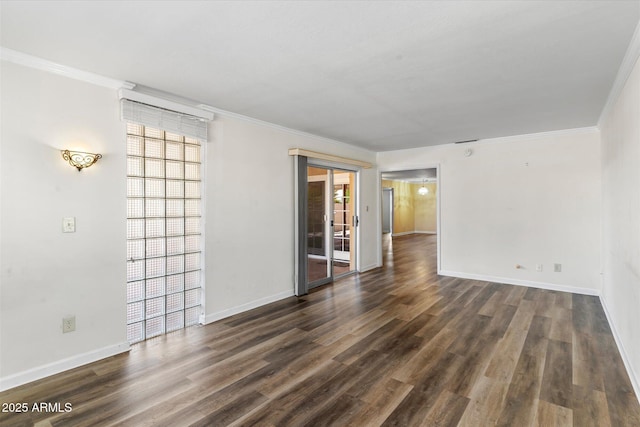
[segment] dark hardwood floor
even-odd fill
[[[516,286],[436,276],[435,236],[417,235],[386,239],[385,268],[345,278],[301,298],[292,297],[203,327],[195,327],[133,346],[133,351],[1,393],[0,402],[48,402],[72,405],[72,411],[64,413],[29,412],[22,414],[0,413],[0,425],[77,426],[121,425],[126,426],[325,426],[492,426],[640,426],[640,409],[598,298]]]

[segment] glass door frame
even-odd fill
[[[323,188],[323,229],[322,234],[324,253],[325,254],[318,256],[320,260],[323,256],[326,260],[326,274],[322,277],[315,279],[309,277],[311,274],[309,266],[309,260],[318,255],[309,253],[309,243],[305,247],[307,254],[307,290],[329,283],[333,280],[333,236],[334,230],[333,221],[329,213],[332,201],[333,175],[333,170],[325,167],[320,167],[312,164],[308,164],[307,169],[307,191],[311,182],[323,182]],[[325,171],[324,179],[312,180],[308,173],[311,168]],[[310,225],[308,221],[309,217],[309,195],[307,192],[307,237]],[[315,176],[322,177],[322,175],[313,175]]]
[[[360,168],[347,166],[300,155],[295,155],[294,160],[294,200],[295,205],[294,218],[295,222],[294,243],[294,293],[298,296],[307,294],[310,289],[331,282],[335,278],[333,274],[333,227],[329,227],[330,231],[329,235],[330,239],[328,249],[329,268],[328,277],[309,283],[308,278],[308,261],[307,238],[308,222],[307,218],[308,196],[308,167],[315,167],[325,169],[330,173],[329,183],[330,195],[328,202],[332,206],[328,214],[328,219],[333,219],[333,171],[341,171],[354,173],[354,186],[352,190],[356,196],[353,202],[353,211],[351,215],[353,219],[353,235],[349,246],[354,252],[352,268],[348,272],[338,275],[342,277],[357,272],[359,259],[357,252],[359,241],[358,225],[359,217],[359,198]]]
[[[338,278],[353,274],[356,272],[358,230],[357,222],[358,218],[356,206],[358,197],[357,185],[358,179],[358,172],[339,167],[330,168],[332,181],[331,184],[331,201],[330,214],[334,221],[333,224],[331,237],[332,251],[331,261],[333,278]],[[353,183],[350,175],[348,181],[349,195],[343,194],[342,198],[349,197],[350,201],[350,206],[348,218],[342,218],[345,220],[339,225],[349,230],[349,237],[345,238],[344,232],[340,238],[343,244],[346,239],[349,244],[349,251],[340,251],[349,253],[348,263],[350,268],[346,271],[338,274],[335,274],[336,262],[344,262],[348,260],[344,259],[338,259],[335,255],[336,230],[335,213],[335,192],[336,182],[335,178],[337,173],[353,174]]]

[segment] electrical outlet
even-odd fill
[[[561,272],[562,270],[562,265],[558,263],[555,263],[554,266],[554,272]]]
[[[63,232],[66,233],[74,233],[75,231],[75,217],[66,217],[64,218],[63,219]]]
[[[64,333],[68,333],[76,330],[76,321],[75,316],[69,316],[62,319],[62,332]]]
[[[543,265],[541,264],[536,264],[536,271],[538,272],[542,272],[543,270]]]

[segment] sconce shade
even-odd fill
[[[62,156],[64,160],[68,161],[70,165],[77,168],[78,172],[85,168],[89,167],[98,161],[98,159],[102,158],[102,154],[97,154],[74,151],[66,150],[62,150]]]

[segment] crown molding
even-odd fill
[[[118,89],[122,88],[129,89],[133,89],[135,84],[128,82],[111,78],[85,71],[80,70],[27,54],[0,46],[0,60],[9,62],[28,67],[60,75],[77,80],[112,89]]]
[[[617,74],[616,78],[609,94],[607,100],[598,120],[598,127],[601,128],[604,120],[607,116],[613,107],[621,93],[636,63],[640,57],[640,21],[639,21],[627,50]]]
[[[599,133],[599,128],[595,126],[589,126],[587,127],[575,128],[533,133],[490,138],[483,139],[479,139],[475,144],[507,143],[517,141],[536,139],[553,137],[568,136],[582,134]],[[473,147],[474,143],[464,146]],[[454,145],[454,143],[446,145],[450,146]]]
[[[262,126],[294,135],[310,138],[335,145],[345,146],[345,145],[358,150],[375,154],[378,153],[372,150],[355,144],[337,140],[304,131],[299,130],[276,124],[259,119],[204,104],[198,104],[197,107],[203,110],[217,114],[219,116],[232,118]]]

